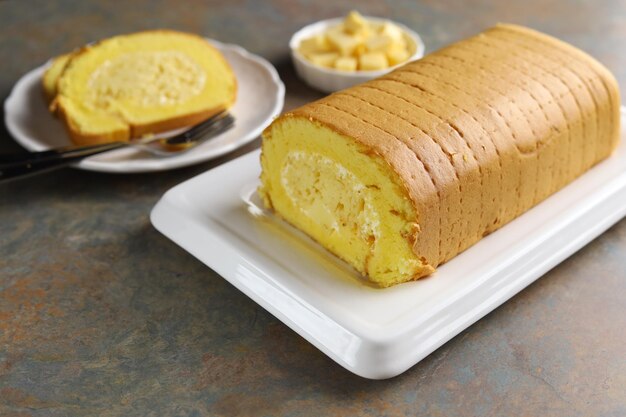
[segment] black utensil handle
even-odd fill
[[[79,161],[84,158],[114,149],[126,146],[126,143],[118,142],[77,148],[73,148],[61,151],[55,150],[4,156],[0,157],[0,182],[24,177],[44,171],[60,168]]]

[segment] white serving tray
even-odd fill
[[[626,138],[623,132],[621,144],[614,155],[542,203],[445,264],[432,277],[382,290],[364,285],[352,270],[292,228],[264,213],[256,206],[254,197],[260,170],[258,150],[191,179],[169,190],[152,210],[151,221],[157,229],[215,271],[342,366],[360,376],[375,379],[389,378],[400,374],[507,300],[593,239],[626,215]]]

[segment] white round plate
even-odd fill
[[[236,102],[230,111],[235,119],[235,126],[227,131],[186,152],[172,156],[159,157],[130,147],[112,151],[84,159],[74,166],[81,169],[104,172],[126,173],[160,171],[187,166],[216,158],[248,143],[260,135],[262,131],[281,112],[284,101],[285,88],[276,70],[268,61],[237,46],[208,40],[221,51],[231,66],[237,78],[238,89]],[[41,85],[41,78],[49,63],[32,70],[24,75],[16,84],[4,104],[5,116],[5,123],[9,132],[19,144],[31,151],[38,151],[70,145],[71,143],[60,121],[51,115],[47,109]]]

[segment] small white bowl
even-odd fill
[[[390,22],[401,28],[406,39],[414,49],[413,55],[406,61],[395,66],[375,71],[358,71],[350,72],[321,67],[313,64],[297,51],[301,41],[323,32],[329,28],[338,25],[343,21],[344,17],[324,20],[305,26],[294,34],[289,43],[292,58],[297,74],[309,85],[321,91],[329,93],[350,87],[357,84],[379,77],[408,62],[416,60],[422,57],[424,53],[424,43],[418,34],[404,25],[388,19],[364,16],[369,22],[380,23]]]

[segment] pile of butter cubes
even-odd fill
[[[340,25],[329,28],[324,32],[301,41],[298,50],[308,61],[318,66],[345,71],[368,71],[385,69],[408,60],[412,54],[411,48],[401,28],[391,22],[380,23],[369,21],[355,11],[351,11]]]

